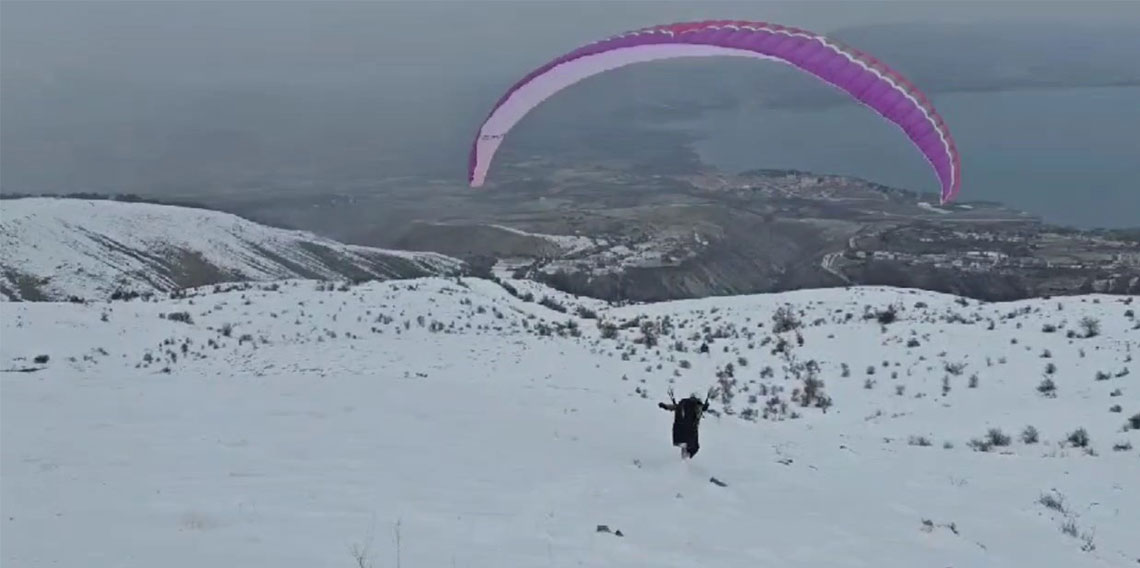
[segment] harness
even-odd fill
[[[693,417],[695,420],[699,420],[703,413],[703,407],[702,402],[696,399],[689,398],[681,401],[678,405],[679,414],[681,418],[687,418],[690,411],[695,413]]]

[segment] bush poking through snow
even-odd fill
[[[1050,378],[1045,378],[1037,387],[1038,392],[1047,397],[1052,398],[1056,398],[1056,383]]]
[[[800,400],[801,405],[805,407],[810,406],[815,406],[825,411],[830,405],[830,399],[823,392],[824,382],[818,378],[817,373],[812,370],[806,370],[804,374],[802,392],[802,396]]]
[[[1083,428],[1079,428],[1068,435],[1067,440],[1073,447],[1084,448],[1088,447],[1090,440],[1087,431]]]
[[[1011,437],[1003,432],[998,428],[990,428],[987,433],[987,440],[992,446],[999,447],[1009,446],[1011,442]]]
[[[784,305],[777,309],[772,317],[773,323],[773,331],[778,334],[783,333],[797,329],[802,325],[795,313],[793,309],[790,305]]]
[[[544,296],[542,300],[539,303],[539,304],[552,310],[557,311],[561,313],[567,313],[568,311],[566,307],[553,298],[548,296]]]
[[[349,551],[352,556],[356,566],[356,568],[372,568],[373,564],[369,558],[370,554],[368,550],[368,545],[353,544],[350,548]]]
[[[1082,331],[1082,337],[1087,338],[1092,338],[1098,336],[1100,333],[1100,321],[1094,318],[1086,316],[1080,320],[1079,324]]]
[[[588,308],[584,306],[579,306],[576,310],[577,316],[583,319],[597,319],[597,314],[595,311]]]
[[[879,324],[888,325],[897,321],[898,319],[898,307],[893,304],[887,307],[886,309],[876,312],[875,317]]]
[[[191,315],[185,311],[180,312],[172,312],[168,314],[165,314],[165,318],[169,320],[188,324],[192,324],[193,322]]]
[[[1039,498],[1038,502],[1047,508],[1063,514],[1067,513],[1064,503],[1064,497],[1059,493],[1043,493]]]
[[[1036,428],[1029,424],[1021,433],[1021,439],[1024,444],[1036,444],[1039,440],[1039,434]]]
[[[598,321],[597,326],[601,333],[601,337],[604,339],[614,339],[618,337],[619,328],[611,322],[605,321]]]
[[[968,446],[977,451],[987,452],[996,447],[1002,447],[1010,445],[1012,439],[998,428],[990,428],[983,438],[970,440]]]
[[[1134,430],[1140,430],[1140,413],[1137,413],[1129,418],[1128,425]]]

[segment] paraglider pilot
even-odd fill
[[[673,445],[681,448],[682,459],[692,458],[699,450],[699,437],[698,433],[700,420],[709,407],[709,398],[713,392],[711,388],[703,401],[694,395],[679,401],[674,400],[672,388],[668,393],[671,399],[670,403],[659,402],[657,407],[674,412],[674,420],[672,430]]]

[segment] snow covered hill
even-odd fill
[[[545,291],[533,282],[511,289],[480,279],[425,278],[337,287],[305,280],[248,285],[226,292],[197,288],[181,298],[94,303],[9,303],[0,305],[2,563],[11,567],[59,565],[185,568],[208,566],[445,566],[992,567],[1125,567],[1140,563],[1140,369],[1134,359],[1140,347],[1136,297],[1088,296],[989,305],[910,289],[852,288],[613,307]],[[715,385],[722,388],[703,424],[701,453],[686,463],[669,444],[671,415],[655,407],[671,385],[680,396]]]
[[[267,227],[230,214],[201,209],[142,203],[54,198],[25,198],[0,201],[0,296],[7,300],[61,300],[73,296],[85,299],[107,299],[116,292],[153,292],[223,282],[296,278],[335,279],[418,277],[451,274],[461,266],[461,261],[439,254],[397,251],[346,245],[308,233]]]

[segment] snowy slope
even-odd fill
[[[588,237],[577,235],[559,235],[530,232],[515,228],[499,224],[492,224],[488,226],[515,234],[524,236],[533,237],[545,240],[557,246],[562,254],[572,254],[586,250],[601,245],[605,245],[606,241],[603,239],[596,240]]]
[[[105,299],[115,291],[164,291],[219,282],[295,278],[347,279],[431,276],[450,273],[460,266],[459,260],[437,254],[386,250],[346,245],[305,232],[267,227],[230,214],[194,208],[100,200],[25,198],[0,202],[0,295],[6,299],[65,299],[70,296]]]
[[[1125,424],[1140,417],[1136,298],[1094,296],[984,305],[926,292],[861,287],[608,308],[593,304],[600,321],[522,301],[490,281],[429,278],[364,284],[341,291],[307,281],[222,293],[199,289],[184,299],[97,304],[9,303],[0,306],[0,381],[2,561],[5,566],[360,566],[417,566],[1032,567],[1136,566],[1140,558],[1140,431]],[[669,414],[655,407],[672,383],[678,395],[706,389],[719,375],[725,391],[702,427],[702,452],[685,464],[669,444]],[[1009,445],[970,447],[992,427],[1012,435]],[[810,406],[796,402],[814,368],[823,384]],[[798,327],[776,334],[774,315],[784,305],[794,317],[775,319]],[[1067,436],[1083,426],[1092,442],[1075,448]],[[1100,333],[1085,338],[1080,321],[1095,317]],[[1037,390],[1047,373],[1056,383],[1052,397]],[[1033,445],[1019,439],[1027,424],[1040,431]],[[880,313],[893,303],[900,307],[891,323]]]

